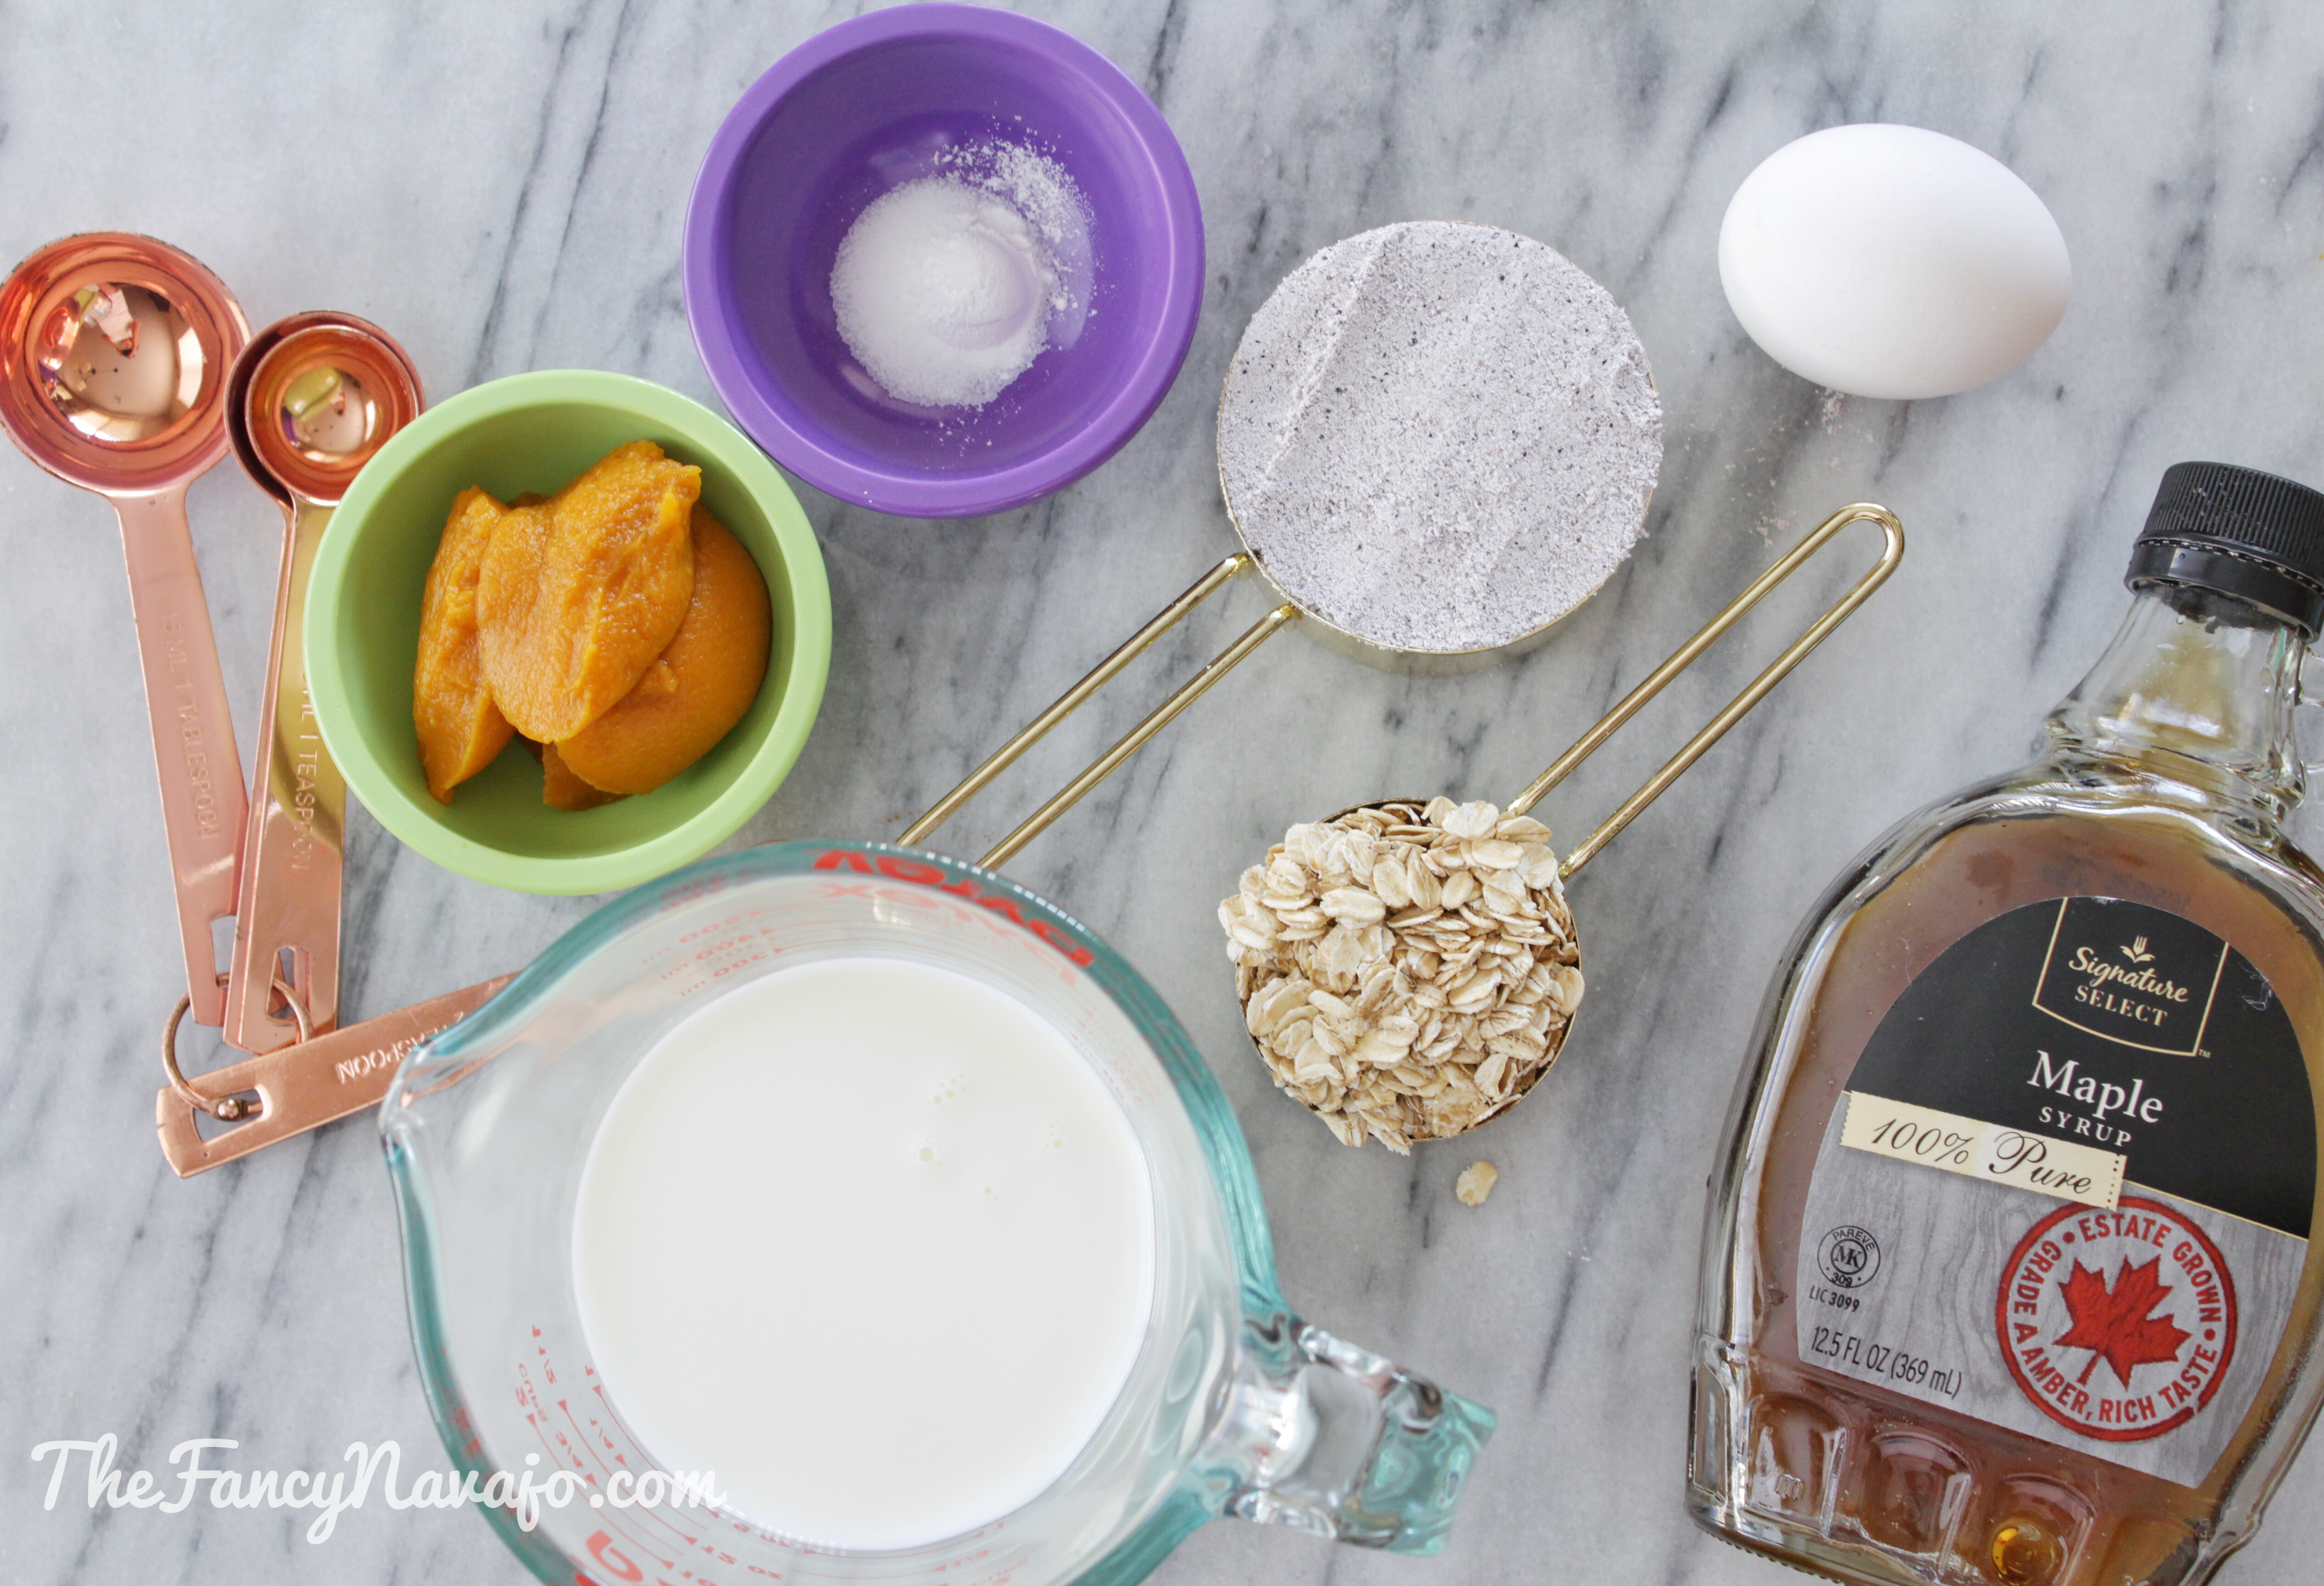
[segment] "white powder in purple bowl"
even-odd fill
[[[1219,460],[1227,504],[1246,542],[1292,599],[1323,620],[1382,648],[1442,653],[1490,649],[1514,642],[1564,615],[1603,585],[1638,539],[1661,462],[1661,410],[1644,350],[1623,310],[1601,286],[1549,246],[1499,228],[1426,221],[1384,226],[1324,248],[1284,280],[1253,318],[1236,353],[1219,414]]]
[[[944,151],[931,171],[882,193],[855,218],[838,250],[829,286],[838,327],[850,351],[872,380],[890,397],[928,408],[982,408],[1017,380],[1046,349],[1073,346],[1090,311],[1092,270],[1088,208],[1058,163],[1021,145],[998,143]]]

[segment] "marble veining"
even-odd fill
[[[1013,514],[948,526],[881,517],[801,492],[830,563],[837,633],[829,699],[798,771],[739,839],[890,834],[1231,544],[1210,444],[1217,390],[1242,325],[1277,281],[1318,246],[1396,219],[1482,220],[1548,241],[1607,285],[1635,320],[1665,401],[1668,451],[1644,542],[1605,589],[1525,659],[1457,679],[1368,671],[1296,636],[1273,642],[1010,868],[1113,940],[1167,997],[1214,1063],[1252,1143],[1291,1300],[1319,1322],[1494,1406],[1503,1417],[1443,1560],[1388,1559],[1248,1524],[1208,1526],[1162,1565],[1157,1581],[1526,1582],[1559,1579],[1770,1586],[1791,1576],[1699,1535],[1681,1515],[1683,1399],[1703,1185],[1750,1021],[1785,939],[1832,872],[1905,811],[2015,758],[2118,619],[2124,553],[2164,465],[2210,456],[2323,482],[2324,13],[2294,0],[2055,10],[1982,0],[1411,5],[1369,0],[1041,0],[1152,92],[1184,142],[1204,198],[1211,278],[1186,370],[1144,433],[1079,486]],[[170,1177],[151,1134],[154,1038],[179,973],[118,550],[108,511],[0,454],[0,515],[14,551],[0,627],[1,715],[17,789],[1,841],[14,903],[0,918],[0,1576],[13,1581],[511,1582],[526,1578],[475,1515],[362,1509],[311,1546],[304,1511],[44,1510],[33,1442],[112,1433],[149,1469],[188,1437],[235,1437],[244,1468],[336,1467],[349,1442],[399,1439],[409,1462],[438,1459],[406,1338],[392,1205],[372,1130],[349,1122],[189,1184]],[[570,364],[626,370],[712,401],[682,318],[678,236],[696,162],[726,106],[768,63],[852,6],[692,0],[328,8],[253,0],[218,7],[0,5],[0,257],[75,230],[125,226],[185,245],[234,286],[254,322],[316,306],[363,313],[404,341],[437,398],[497,374]],[[1786,541],[1839,503],[1868,496],[1903,515],[1914,549],[1890,586],[1576,883],[1590,997],[1557,1070],[1506,1120],[1407,1160],[1344,1148],[1271,1089],[1243,1044],[1213,906],[1286,824],[1384,794],[1506,797]],[[1876,118],[1933,126],[2007,161],[2055,211],[2075,258],[2074,301],[2052,343],[2015,373],[1958,398],[1907,404],[1834,398],[1783,372],[1747,341],[1717,289],[1714,238],[1728,195],[1767,152],[1815,127]],[[346,1007],[361,1017],[524,962],[593,907],[469,884],[405,852],[357,813],[348,845]],[[1862,565],[1859,549],[1816,567],[1713,653],[1536,813],[1577,836]],[[974,854],[1265,606],[1240,586],[1157,649],[944,834]],[[280,519],[229,463],[195,488],[191,512],[246,750],[263,664]],[[2324,1457],[2307,1452],[2227,1586],[2304,1579],[2324,1547]],[[1453,1179],[1476,1157],[1503,1175],[1484,1208],[1457,1204]]]

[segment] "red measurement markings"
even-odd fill
[[[595,1531],[587,1545],[593,1557],[612,1581],[673,1586],[662,1574],[646,1575],[646,1564],[696,1586],[719,1586],[719,1578],[699,1568],[687,1568],[679,1555],[698,1554],[729,1567],[742,1567],[761,1580],[781,1580],[780,1572],[745,1564],[707,1540],[706,1526],[697,1526],[694,1535],[678,1520],[696,1512],[660,1505],[625,1509],[604,1501],[616,1467],[637,1474],[613,1434],[635,1443],[604,1403],[604,1389],[593,1366],[584,1364],[585,1390],[595,1407],[586,1429],[568,1396],[561,1395],[548,1404],[531,1386],[528,1365],[519,1363],[520,1397],[545,1455],[565,1469],[566,1460],[588,1488]],[[736,1531],[783,1546],[783,1539],[745,1525],[715,1508],[704,1508],[700,1518],[732,1525]],[[542,1378],[553,1387],[557,1381],[555,1367],[544,1343],[534,1343]],[[646,1526],[658,1526],[676,1540],[659,1540]],[[531,1330],[536,1342],[545,1335],[537,1326]]]

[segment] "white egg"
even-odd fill
[[[1811,381],[1848,393],[1880,399],[1913,399],[1952,394],[1983,383],[2015,367],[2042,346],[2065,312],[2071,270],[2062,234],[2041,198],[2007,167],[1967,143],[1929,130],[1889,124],[1833,127],[1796,140],[1770,155],[1740,185],[1727,209],[1719,241],[1719,271],[1729,301],[1749,336],[1777,362]]]

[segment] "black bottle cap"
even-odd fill
[[[2126,581],[2134,590],[2156,582],[2198,586],[2254,602],[2302,629],[2312,641],[2324,628],[2324,493],[2267,473],[2225,464],[2187,461],[2167,468],[2144,527],[2135,544]]]

